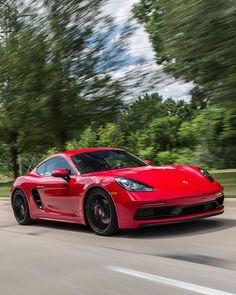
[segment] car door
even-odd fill
[[[51,217],[53,214],[53,218],[68,220],[79,219],[79,196],[83,186],[76,182],[78,181],[73,169],[69,163],[64,157],[60,156],[56,156],[51,158],[45,162],[37,168],[37,172],[40,176],[37,182],[37,190],[40,196],[43,205],[44,213],[47,217]],[[60,168],[68,169],[70,172],[70,178],[66,180],[60,177],[52,177],[52,171]]]

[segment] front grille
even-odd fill
[[[163,207],[143,208],[138,208],[134,217],[135,220],[144,220],[161,219],[178,217],[188,215],[200,213],[210,211],[218,208],[222,206],[224,201],[224,196],[222,196],[213,201],[205,203],[192,205],[184,206],[167,206]]]

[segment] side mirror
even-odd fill
[[[154,163],[150,160],[144,160],[144,162],[148,165],[152,166],[153,164]]]
[[[68,170],[63,168],[61,168],[53,170],[51,175],[54,177],[60,177],[66,180],[69,178],[70,174]]]

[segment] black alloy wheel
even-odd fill
[[[20,190],[18,190],[13,194],[12,201],[12,205],[15,217],[17,221],[20,225],[27,225],[32,223],[32,220],[30,216],[28,204],[27,200],[24,193]]]
[[[104,190],[100,189],[94,189],[89,195],[87,200],[86,207],[86,215],[88,223],[92,229],[96,234],[106,236],[111,235],[118,232],[118,226],[116,213],[114,205],[110,197]]]

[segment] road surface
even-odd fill
[[[184,224],[166,225],[131,231],[125,231],[113,237],[102,237],[94,235],[88,227],[75,225],[45,222],[39,222],[31,226],[21,226],[17,225],[12,213],[9,200],[0,198],[0,295],[72,295],[76,294],[95,295],[143,294],[174,295],[200,294],[213,295],[229,295],[236,294],[236,200],[227,199],[225,213],[220,216]]]

